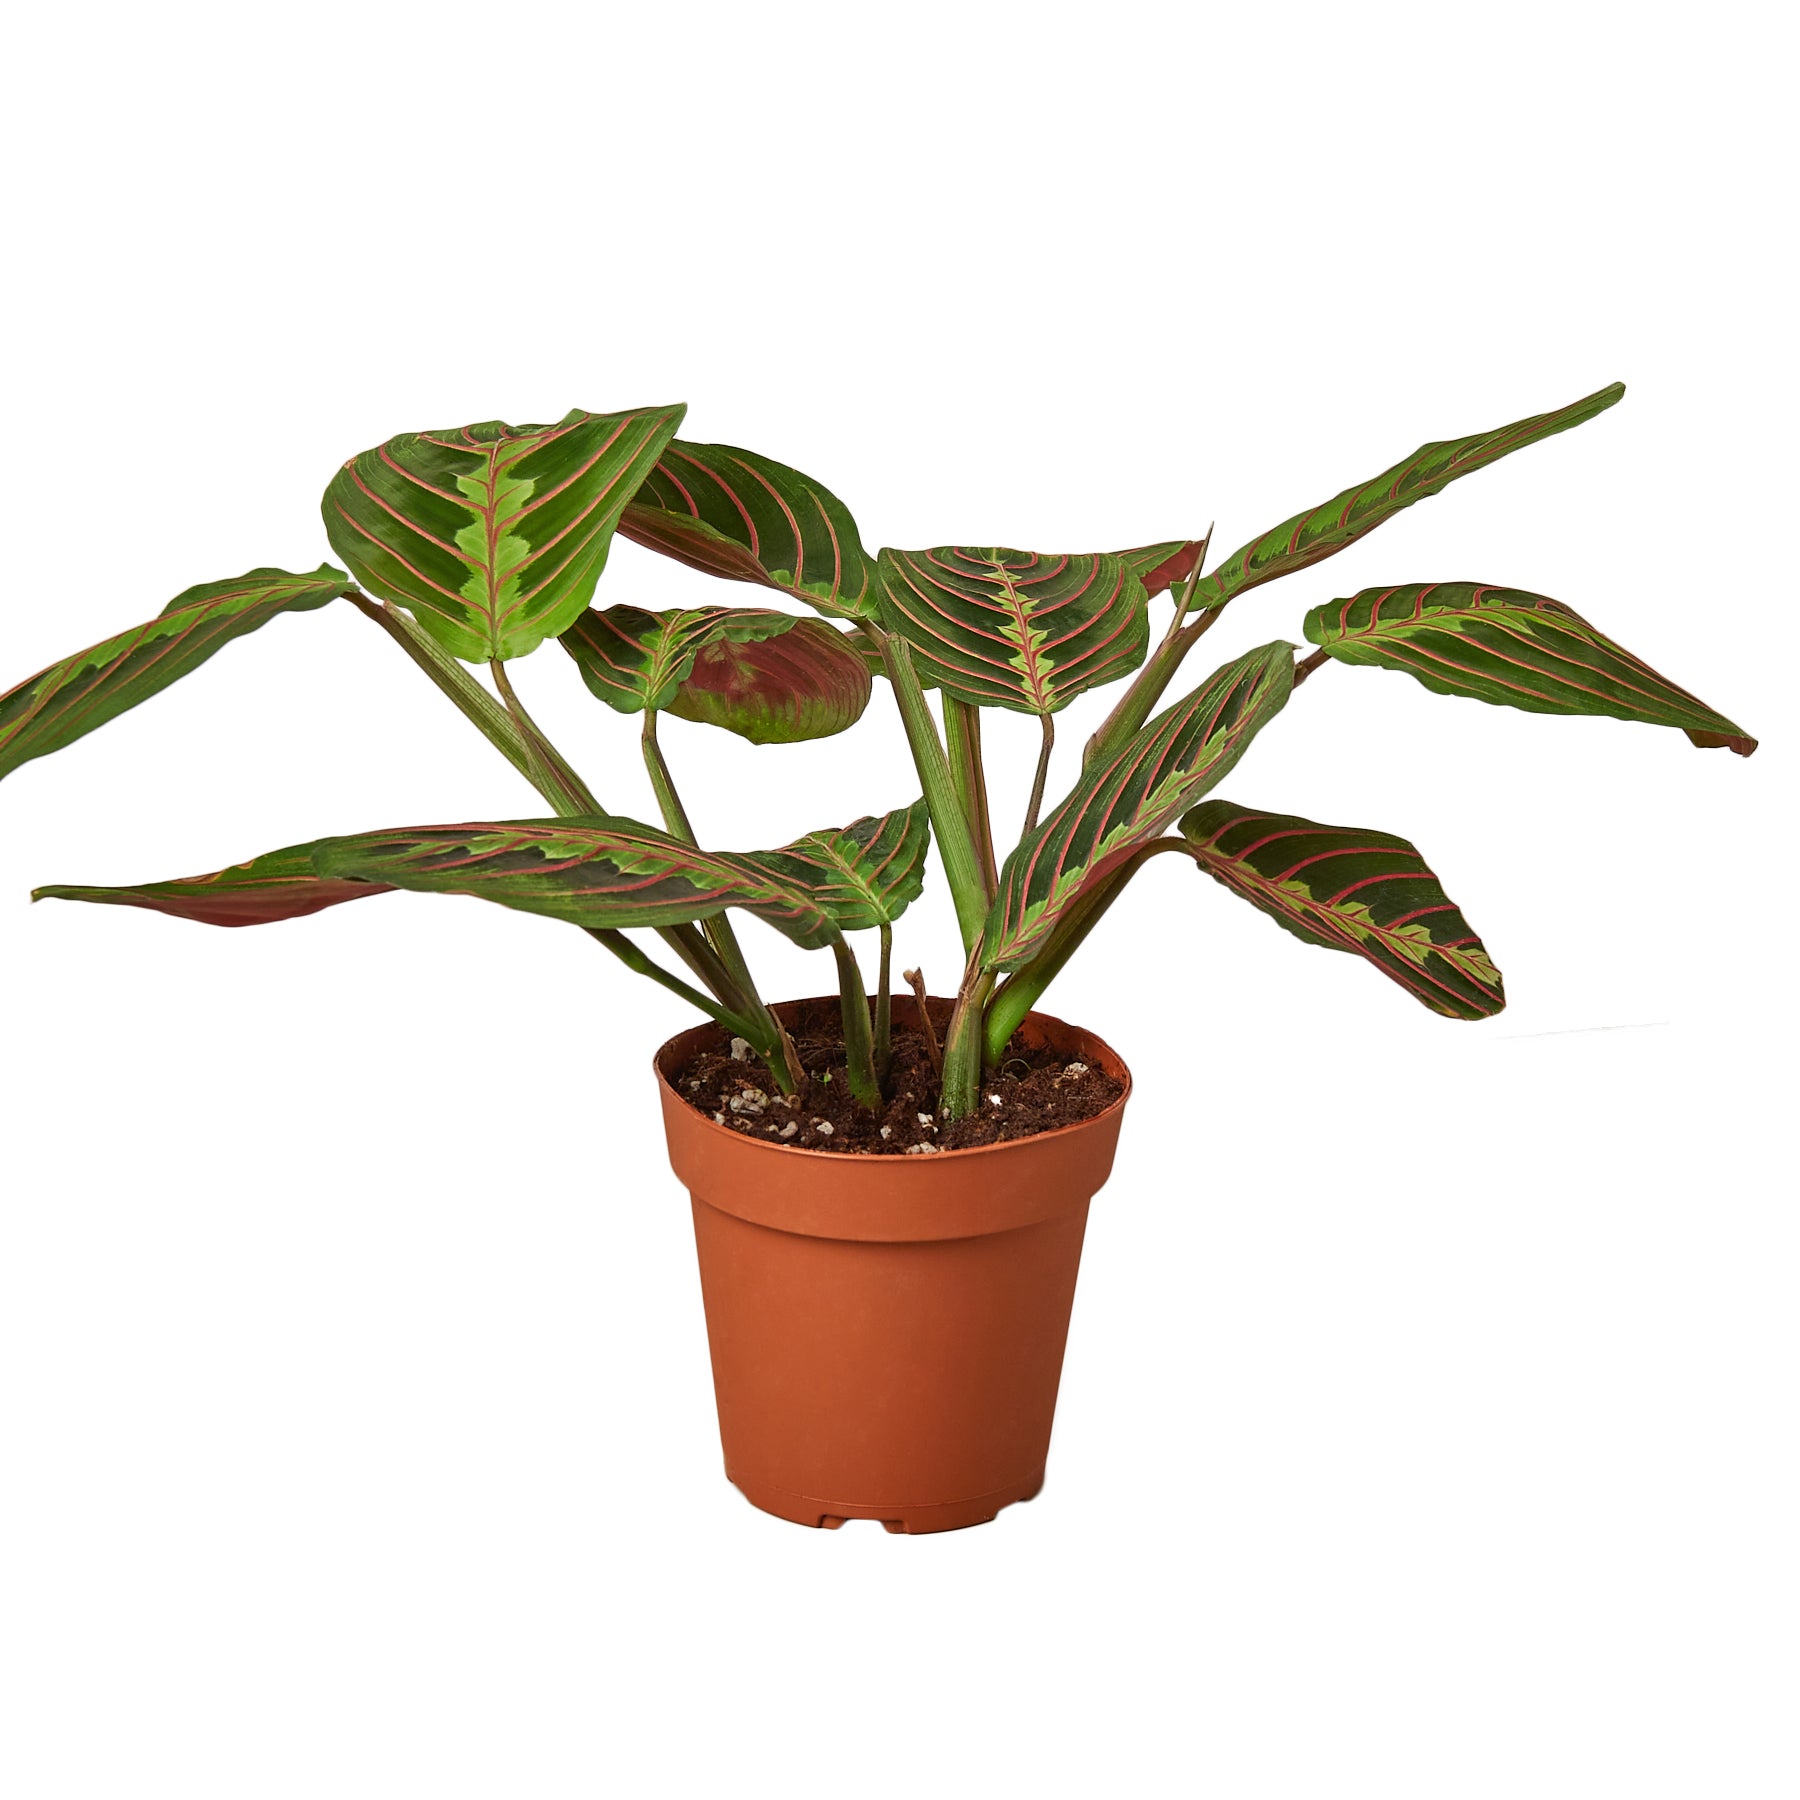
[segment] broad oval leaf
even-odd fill
[[[1372,589],[1313,609],[1305,618],[1305,636],[1339,662],[1404,670],[1434,692],[1471,697],[1536,713],[1601,715],[1680,728],[1702,747],[1728,747],[1743,756],[1753,753],[1757,740],[1643,663],[1560,602],[1527,592],[1472,583],[1435,583]]]
[[[779,850],[751,854],[751,861],[812,894],[841,931],[870,929],[894,923],[923,890],[925,865],[931,840],[926,802],[922,798],[908,807],[858,819],[843,828],[816,831]]]
[[[301,917],[346,902],[390,891],[390,886],[361,879],[323,876],[314,868],[314,856],[329,839],[277,850],[212,873],[180,879],[123,887],[47,886],[33,890],[33,900],[48,898],[138,907],[215,926],[242,927]]]
[[[403,433],[348,460],[327,488],[321,508],[331,543],[370,592],[409,609],[444,647],[468,663],[520,657],[569,626],[592,598],[620,515],[669,442],[686,409],[677,405],[598,415],[575,409],[556,424],[512,426],[496,420],[437,431]]]
[[[1327,503],[1291,519],[1241,548],[1198,584],[1191,608],[1198,611],[1223,605],[1233,595],[1307,567],[1338,552],[1416,501],[1438,493],[1451,482],[1523,447],[1586,422],[1624,397],[1624,385],[1617,382],[1562,408],[1471,437],[1428,444],[1365,484],[1345,490]]]
[[[704,920],[735,906],[749,911],[806,949],[819,947],[837,936],[828,914],[810,895],[742,854],[706,852],[635,820],[600,814],[576,817],[410,827],[324,841],[315,851],[314,866],[321,875],[378,882],[413,891],[465,894],[590,928],[662,927]]]
[[[668,710],[675,716],[728,729],[755,744],[788,743],[831,736],[848,729],[862,716],[871,695],[871,677],[863,659],[838,630],[820,620],[787,618],[786,629],[750,636],[727,630],[699,649]]]
[[[883,550],[879,557],[882,623],[908,640],[917,669],[957,700],[1042,715],[1054,713],[1089,689],[1123,677],[1142,663],[1149,643],[1144,585],[1118,555],[1041,555],[1009,549],[947,546],[918,552]]]
[[[848,509],[828,489],[792,468],[755,453],[730,446],[676,441],[670,444],[625,511],[619,530],[629,539],[707,573],[788,591],[832,617],[875,618],[873,568]]]
[[[1410,841],[1378,831],[1330,826],[1209,798],[1182,817],[1178,826],[1202,869],[1304,942],[1361,956],[1433,1011],[1445,1017],[1471,1021],[1493,1016],[1505,1007],[1502,979],[1479,939]]]
[[[324,563],[310,575],[269,568],[255,569],[236,579],[202,584],[182,592],[156,619],[104,641],[39,672],[0,697],[0,778],[28,760],[59,750],[191,672],[229,641],[255,630],[282,612],[314,610],[346,592],[351,584],[346,573]]]
[[[657,613],[630,606],[589,610],[559,639],[576,662],[591,693],[621,711],[668,710],[676,716],[727,728],[755,743],[791,742],[832,735],[853,725],[866,708],[872,686],[865,658],[842,632],[820,621],[765,609],[714,608]]]
[[[1191,695],[1152,719],[1118,751],[1086,768],[1076,787],[1007,858],[983,933],[982,965],[985,970],[1010,969],[1039,948],[1071,904],[1140,847],[1158,836],[1230,771],[1260,728],[1284,706],[1293,686],[1293,645],[1276,640],[1222,667]]]

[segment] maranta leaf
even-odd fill
[[[752,853],[749,859],[811,894],[841,931],[862,930],[893,923],[922,891],[931,835],[926,805],[922,798],[910,806],[880,815],[861,818],[842,828],[815,831],[777,851]]]

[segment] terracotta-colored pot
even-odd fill
[[[669,1040],[655,1058],[672,1165],[691,1195],[726,1474],[755,1506],[797,1523],[835,1528],[848,1518],[880,1519],[890,1532],[923,1533],[980,1524],[1041,1487],[1089,1200],[1108,1177],[1131,1077],[1120,1057],[1094,1035],[1034,1012],[1022,1028],[1027,1037],[1117,1077],[1127,1091],[1101,1115],[1079,1124],[1002,1144],[916,1156],[865,1156],[794,1149],[727,1130],[680,1098],[668,1078],[697,1049],[723,1043],[716,1026],[700,1027]],[[915,1023],[916,1007],[896,997],[895,1024]]]

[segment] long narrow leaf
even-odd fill
[[[36,674],[0,697],[0,778],[27,761],[59,750],[188,674],[233,639],[252,632],[282,612],[314,610],[346,592],[351,582],[344,572],[326,564],[308,575],[262,567],[235,579],[199,585],[183,592],[154,620],[99,643]]]
[[[1277,640],[1222,667],[1189,697],[1162,712],[1112,756],[1089,767],[1072,793],[1007,858],[983,934],[983,968],[1011,969],[1042,944],[1066,909],[1142,845],[1156,837],[1230,771],[1261,727],[1285,704],[1292,687],[1293,645]]]
[[[390,891],[390,886],[361,879],[320,875],[312,859],[329,839],[277,850],[212,873],[181,879],[123,887],[47,886],[33,890],[33,899],[56,899],[138,907],[215,926],[240,927],[297,918],[346,902]]]
[[[1700,747],[1727,747],[1747,757],[1758,741],[1636,658],[1567,607],[1542,595],[1473,583],[1435,583],[1373,589],[1315,608],[1304,621],[1307,638],[1340,662],[1403,670],[1435,692],[1470,697],[1537,713],[1601,715],[1683,729]]]
[[[848,509],[824,486],[788,466],[735,446],[673,441],[627,509],[618,529],[628,538],[709,574],[785,590],[831,616],[874,619],[873,568]]]
[[[411,827],[325,841],[315,853],[315,868],[323,875],[380,882],[412,891],[458,893],[593,928],[663,927],[704,920],[735,906],[748,910],[805,948],[817,948],[836,935],[829,916],[811,896],[743,855],[705,852],[637,821],[601,814],[584,817]]]
[[[591,600],[621,514],[664,450],[686,409],[676,404],[600,416],[574,409],[555,425],[509,425],[496,420],[436,431],[404,433],[350,459],[328,486],[321,508],[332,545],[371,592],[406,608],[453,654],[471,663],[523,656],[568,627]]]
[[[930,837],[926,803],[922,798],[908,807],[857,820],[842,828],[815,831],[780,850],[750,854],[749,860],[810,893],[841,931],[864,930],[895,922],[922,891]]]
[[[1144,585],[1119,557],[1111,555],[1041,555],[1009,549],[947,546],[916,552],[882,550],[879,561],[882,623],[908,640],[916,667],[947,693],[964,702],[1044,715],[1056,712],[1088,689],[1121,678],[1142,663],[1149,642]]]
[[[1362,485],[1345,490],[1329,502],[1294,517],[1240,549],[1200,582],[1191,606],[1197,611],[1218,607],[1238,593],[1312,565],[1338,552],[1416,501],[1438,493],[1451,482],[1525,446],[1583,423],[1615,404],[1624,395],[1624,384],[1615,383],[1565,407],[1470,437],[1426,444],[1410,457]]]
[[[1370,830],[1335,827],[1209,798],[1183,816],[1178,825],[1205,871],[1304,942],[1361,956],[1435,1013],[1463,1021],[1494,1016],[1505,1006],[1502,981],[1484,946],[1413,845],[1403,838]]]

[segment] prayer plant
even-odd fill
[[[1207,538],[1108,553],[1040,554],[984,546],[867,553],[845,505],[814,480],[754,452],[677,439],[682,406],[403,434],[346,462],[324,494],[325,533],[343,563],[300,575],[270,568],[188,589],[155,619],[55,665],[0,696],[0,774],[76,740],[278,615],[347,602],[375,623],[533,785],[553,816],[391,829],[279,849],[208,875],[125,888],[43,887],[36,896],[138,906],[223,926],[267,923],[398,888],[470,894],[579,925],[628,967],[682,996],[748,1043],[784,1092],[803,1079],[791,1043],[759,994],[729,915],[747,912],[837,963],[850,1086],[876,1104],[888,1046],[893,924],[922,887],[928,843],[935,837],[967,958],[944,1048],[944,1115],[972,1111],[981,1074],[1134,874],[1152,856],[1179,853],[1306,943],[1356,953],[1443,1017],[1478,1020],[1502,1008],[1501,976],[1414,846],[1386,833],[1317,823],[1209,796],[1298,686],[1327,661],[1404,671],[1433,691],[1542,713],[1598,714],[1683,729],[1695,744],[1751,754],[1755,741],[1552,598],[1469,581],[1377,586],[1314,608],[1303,621],[1310,655],[1279,639],[1234,659],[1171,705],[1156,710],[1193,647],[1239,594],[1325,559],[1451,481],[1610,408],[1624,392],[1617,384],[1557,410],[1471,437],[1427,445],[1393,468],[1256,538],[1206,573]],[[699,848],[657,740],[663,711],[770,744],[832,735],[856,723],[878,674],[897,701],[924,796],[913,804],[756,853]],[[508,666],[552,639],[563,646],[597,700],[641,719],[641,749],[661,827],[610,813],[517,698]],[[663,613],[591,605],[615,531],[712,576],[768,587],[825,616],[710,605]],[[997,850],[982,759],[983,712],[1035,715],[1042,744],[1019,843]],[[1056,714],[1089,689],[1132,678],[1084,749],[1074,785],[1045,811]],[[872,1005],[848,934],[876,931],[880,969]],[[1173,608],[1152,646],[1151,601],[1166,592]],[[683,974],[627,932],[652,931]],[[492,692],[465,665],[487,665]]]

